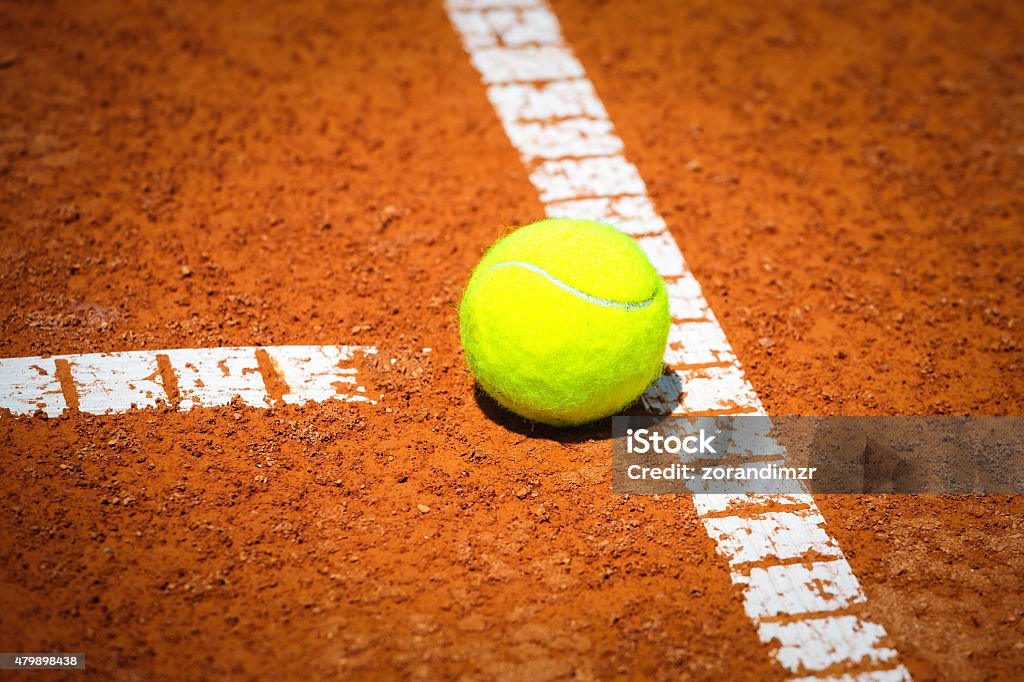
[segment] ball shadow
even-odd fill
[[[481,410],[488,419],[508,430],[530,438],[541,438],[564,443],[577,443],[596,440],[612,440],[612,416],[584,426],[559,428],[531,421],[508,411],[482,390],[478,384],[474,384],[474,398]],[[672,371],[667,371],[643,396],[615,416],[669,416],[678,405],[683,391],[682,379]]]
[[[591,424],[575,427],[555,427],[528,420],[513,413],[504,408],[482,390],[478,385],[474,385],[474,398],[484,415],[493,422],[508,430],[526,437],[552,440],[562,443],[577,443],[596,440],[612,440],[612,423],[610,417]]]

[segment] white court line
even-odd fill
[[[255,407],[269,407],[275,403],[257,355],[264,351],[277,389],[284,389],[279,400],[287,405],[332,400],[375,403],[357,381],[357,366],[377,351],[373,346],[267,346],[161,350],[0,359],[0,408],[17,415],[32,415],[40,411],[51,417],[65,412],[69,408],[66,390],[73,391],[79,411],[92,414],[110,414],[174,403],[165,384],[172,378],[176,385],[178,410],[227,405],[237,398],[244,404]],[[64,386],[59,378],[58,363],[67,363],[71,387]],[[161,368],[161,361],[166,362],[171,378]]]
[[[582,65],[562,38],[557,18],[543,0],[447,0],[446,8],[513,146],[518,150],[549,217],[589,218],[614,225],[634,236],[668,285],[673,321],[665,360],[670,369],[642,399],[652,411],[678,414],[761,415],[765,412],[662,217],[657,213],[637,168],[622,155],[623,145]],[[839,547],[829,533],[812,497],[800,483],[771,495],[752,496],[720,488],[694,494],[694,504],[718,550],[730,563],[732,580],[743,592],[745,609],[781,667],[793,675],[831,675],[837,680],[909,680],[909,672],[898,663],[896,651],[884,645],[885,629],[855,614],[865,595]],[[773,442],[758,454],[781,455]]]

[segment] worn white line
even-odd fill
[[[621,155],[577,159],[549,160],[535,167],[530,175],[530,179],[539,192],[541,201],[547,204],[578,198],[646,194],[646,187],[636,168]]]
[[[582,67],[567,47],[557,46],[529,46],[516,48],[483,48],[472,51],[472,61],[479,71],[485,75],[485,83],[504,83],[545,81],[576,78],[584,76]]]
[[[109,414],[173,403],[160,368],[160,356],[167,357],[177,390],[177,406],[180,410],[227,405],[235,399],[253,407],[269,407],[275,403],[259,366],[257,351],[266,351],[284,391],[280,401],[292,404],[338,400],[349,402],[375,402],[366,395],[366,388],[357,382],[358,367],[366,357],[377,354],[373,346],[271,346],[160,350],[0,359],[0,408],[17,415],[32,415],[41,411],[52,418],[68,410],[68,402],[58,377],[57,361],[67,362],[79,411],[93,414]]]
[[[504,121],[518,122],[537,121],[545,122],[565,118],[587,118],[597,121],[607,120],[608,116],[590,81],[586,79],[556,81],[538,84],[495,84],[488,89],[488,97]]]
[[[260,407],[267,405],[268,395],[253,347],[231,347],[176,350],[164,351],[177,377],[177,385],[180,398],[179,409],[186,411],[194,408],[226,405],[236,397],[246,405]]]
[[[60,382],[56,374],[56,366],[53,358],[26,357],[0,359],[0,406],[16,414],[28,414],[40,411],[49,416],[56,416],[63,412],[67,407]]]
[[[648,196],[620,196],[618,197],[600,197],[591,199],[571,200],[560,202],[550,202],[547,207],[549,212],[560,215],[572,215],[584,217],[604,223],[614,225],[624,232],[632,235],[653,234],[664,232],[666,228],[664,221],[657,213]]]
[[[622,151],[623,145],[620,139],[612,131],[610,122],[584,118],[579,118],[550,122],[535,122],[509,121],[506,125],[506,129],[512,142],[528,161],[535,159],[559,159],[567,157],[578,157],[596,154],[614,154]]]
[[[154,408],[167,397],[161,380],[156,353],[147,351],[108,354],[98,353],[59,357],[69,362],[79,401],[79,411],[96,414],[112,412],[123,412],[133,408]]]
[[[704,518],[704,525],[712,539],[716,541],[719,551],[732,566],[774,559],[795,559],[810,555],[842,557],[842,551],[825,530],[825,519],[814,509],[804,509],[796,512],[770,512],[755,516],[735,516]]]
[[[756,621],[782,616],[791,616],[808,613],[835,611],[863,601],[865,597],[846,560],[840,560],[815,562],[807,566],[800,564],[790,564],[751,569],[748,575],[742,577],[736,583],[744,587],[744,607],[750,618]]]
[[[664,414],[763,415],[764,410],[671,234],[653,205],[638,169],[624,157],[622,142],[578,59],[563,39],[557,18],[542,0],[447,0],[446,8],[513,146],[518,150],[549,217],[588,218],[615,225],[635,238],[668,285],[672,325],[665,360],[670,370],[642,397],[647,409]],[[705,527],[731,566],[732,580],[744,593],[744,607],[781,666],[793,674],[823,674],[883,675],[886,680],[909,680],[908,672],[896,662],[896,652],[884,645],[885,629],[848,612],[864,601],[861,587],[802,482],[782,480],[770,495],[747,495],[742,490],[743,482],[709,482],[692,497]],[[753,439],[737,454],[760,458],[762,467],[766,455],[782,463],[784,454],[776,443]],[[842,614],[830,618],[826,612],[842,610]]]
[[[685,276],[687,269],[681,251],[669,232],[665,231],[657,234],[638,237],[636,241],[648,256],[661,276],[669,280]],[[670,312],[674,318],[679,318],[677,311],[670,308]]]
[[[713,319],[673,324],[668,339],[668,347],[665,357],[666,364],[670,366],[712,364],[733,364],[736,359],[721,327]]]
[[[366,388],[358,382],[356,365],[364,356],[377,354],[374,347],[346,346],[273,346],[264,348],[272,362],[278,376],[282,378],[288,389],[282,396],[283,402],[290,404],[303,404],[309,402],[322,402],[333,399],[348,402],[376,402],[366,395]],[[425,348],[422,352],[427,353],[431,349]]]
[[[898,656],[894,649],[884,646],[885,631],[881,626],[850,615],[831,617],[814,618],[793,622],[762,622],[759,626],[759,637],[766,642],[777,642],[777,658],[787,670],[804,673],[828,669],[837,665],[850,662],[873,666],[893,660]],[[807,646],[808,641],[816,643],[812,648]]]

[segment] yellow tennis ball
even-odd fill
[[[494,243],[472,273],[460,304],[460,335],[470,369],[481,387],[502,406],[528,419],[557,426],[570,426],[592,422],[616,413],[633,402],[661,374],[670,320],[666,287],[645,254],[632,239],[610,226],[587,220],[548,219],[520,228]]]

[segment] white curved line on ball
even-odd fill
[[[487,268],[484,274],[497,268],[513,266],[523,268],[540,275],[562,290],[586,301],[600,306],[620,308],[628,311],[642,309],[652,304],[655,298],[653,294],[645,300],[633,302],[600,298],[579,290],[549,273],[542,268],[532,263],[521,261],[506,261],[493,264]]]

